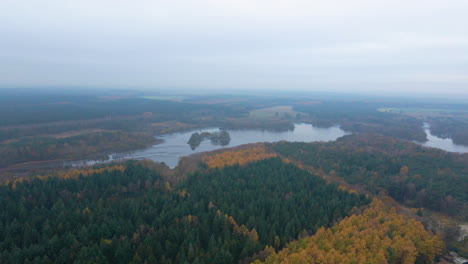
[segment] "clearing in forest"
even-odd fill
[[[257,118],[263,118],[282,117],[294,117],[300,112],[293,111],[293,110],[292,106],[274,106],[276,107],[263,108],[254,110],[250,112],[250,117]]]

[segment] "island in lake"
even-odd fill
[[[192,150],[194,150],[200,145],[203,140],[209,139],[213,145],[218,145],[225,146],[229,144],[231,140],[230,134],[226,131],[222,130],[218,132],[204,132],[200,133],[196,132],[192,134],[188,142],[187,142],[190,146]]]

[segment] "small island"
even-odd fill
[[[211,132],[204,132],[200,133],[196,132],[192,134],[188,142],[187,142],[190,146],[192,150],[194,150],[200,145],[203,140],[209,139],[213,145],[218,145],[225,146],[229,144],[231,139],[230,135],[227,131],[223,130],[222,131],[209,133]]]

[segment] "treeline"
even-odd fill
[[[125,132],[130,132],[147,131],[151,123],[158,120],[158,117],[152,116],[149,118],[142,115],[137,116],[118,116],[87,120],[81,120],[63,121],[41,124],[33,124],[10,127],[0,127],[0,142],[12,139],[41,135],[52,135],[70,132],[96,129],[107,130],[121,130]]]
[[[82,169],[71,169],[60,171],[53,173],[45,173],[33,175],[29,175],[25,177],[17,177],[19,176],[9,178],[7,177],[2,177],[0,180],[0,185],[9,185],[14,190],[16,189],[16,185],[25,182],[30,182],[35,179],[47,180],[52,177],[52,178],[65,179],[77,179],[81,177],[92,176],[96,174],[100,174],[104,172],[111,172],[115,170],[118,170],[122,172],[126,169],[122,164],[117,164],[115,165],[104,165],[101,167],[96,165],[92,168]]]
[[[111,131],[107,132],[99,132],[61,138],[47,137],[48,136],[38,137],[29,137],[20,139],[5,143],[0,143],[0,167],[4,167],[10,165],[23,162],[52,160],[61,159],[79,159],[96,155],[102,155],[105,153],[131,150],[137,148],[144,148],[156,142],[154,136],[144,133],[130,133],[118,131]]]
[[[288,143],[284,142],[273,144],[274,150],[283,155],[313,167],[315,171],[344,178],[348,183],[362,185],[375,194],[382,193],[387,194],[399,201],[411,207],[423,207],[467,219],[468,190],[468,156],[423,147],[414,143],[375,135],[352,135],[341,138],[334,142],[322,143]]]
[[[210,140],[212,145],[218,145],[225,146],[229,144],[231,140],[230,134],[226,131],[224,130],[220,130],[222,131],[212,132],[205,132],[199,133],[197,132],[193,133],[187,143],[188,144],[189,144],[192,150],[196,149],[204,140]]]
[[[102,118],[110,116],[122,116],[141,115],[144,113],[153,113],[161,117],[160,120],[178,120],[185,119],[189,120],[195,116],[204,116],[208,115],[212,117],[219,116],[237,116],[242,113],[227,106],[195,104],[139,98],[129,98],[110,100],[104,100],[95,98],[77,101],[67,102],[42,103],[39,101],[35,104],[13,105],[6,104],[0,106],[0,126],[4,126],[33,124],[62,121],[79,120]]]
[[[427,140],[424,132],[422,128],[423,124],[421,120],[408,116],[390,113],[379,112],[377,109],[386,105],[381,103],[355,101],[328,101],[309,104],[295,104],[293,110],[309,114],[310,121],[315,125],[328,127],[335,125],[340,125],[342,129],[353,132],[362,133],[371,133],[394,137],[402,139],[415,140],[423,142]]]
[[[254,264],[297,263],[309,263],[322,264],[335,263],[346,264],[361,263],[384,264],[396,264],[433,263],[435,256],[441,253],[442,245],[440,238],[425,230],[421,223],[413,219],[409,219],[395,213],[395,210],[387,208],[378,200],[374,200],[370,208],[359,215],[353,215],[328,229],[322,228],[314,235],[289,244],[285,249],[271,255],[263,262],[256,260]]]
[[[292,120],[286,120],[271,118],[258,118],[258,119],[246,117],[239,118],[227,118],[219,124],[223,129],[255,129],[273,131],[283,131],[294,130],[294,125]]]
[[[268,153],[263,144],[261,146],[257,146],[248,148],[228,151],[223,151],[222,153],[212,154],[207,155],[203,156],[201,160],[205,164],[210,168],[222,168],[227,166],[240,165],[244,165],[248,163],[260,160],[271,158],[278,156],[274,153]]]
[[[353,208],[369,203],[365,197],[339,190],[333,185],[328,185],[321,179],[276,158],[249,164],[244,167],[235,166],[193,174],[181,186],[172,186],[156,173],[132,162],[127,163],[125,169],[101,170],[87,176],[72,177],[65,179],[50,177],[17,183],[15,190],[11,186],[0,186],[0,246],[0,263],[236,263],[240,261],[249,262],[260,256],[265,248],[280,248],[290,241],[314,233],[322,226],[328,226],[348,215]]]
[[[151,124],[156,123],[174,121],[197,125],[222,125],[225,117],[235,117],[245,115],[245,111],[225,106],[220,106],[180,103],[168,101],[134,98],[132,99],[125,99],[101,101],[96,99],[92,100],[74,102],[41,104],[9,105],[0,105],[0,141],[23,137],[39,135],[56,134],[73,131],[92,129],[121,130],[127,132],[158,132]]]
[[[427,120],[430,126],[430,130],[432,134],[442,138],[451,138],[455,144],[468,145],[468,121],[459,120],[454,118],[442,117],[434,117]]]

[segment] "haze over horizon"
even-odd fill
[[[196,89],[257,89],[387,93],[457,94],[468,95],[468,19],[468,1],[457,0],[441,1],[376,1],[366,0],[336,1],[307,1],[297,0],[281,1],[251,0],[223,1],[201,0],[197,1],[103,0],[60,1],[56,0],[29,1],[21,0],[3,0],[0,5],[0,87],[43,86],[134,87],[141,88],[160,87]]]

